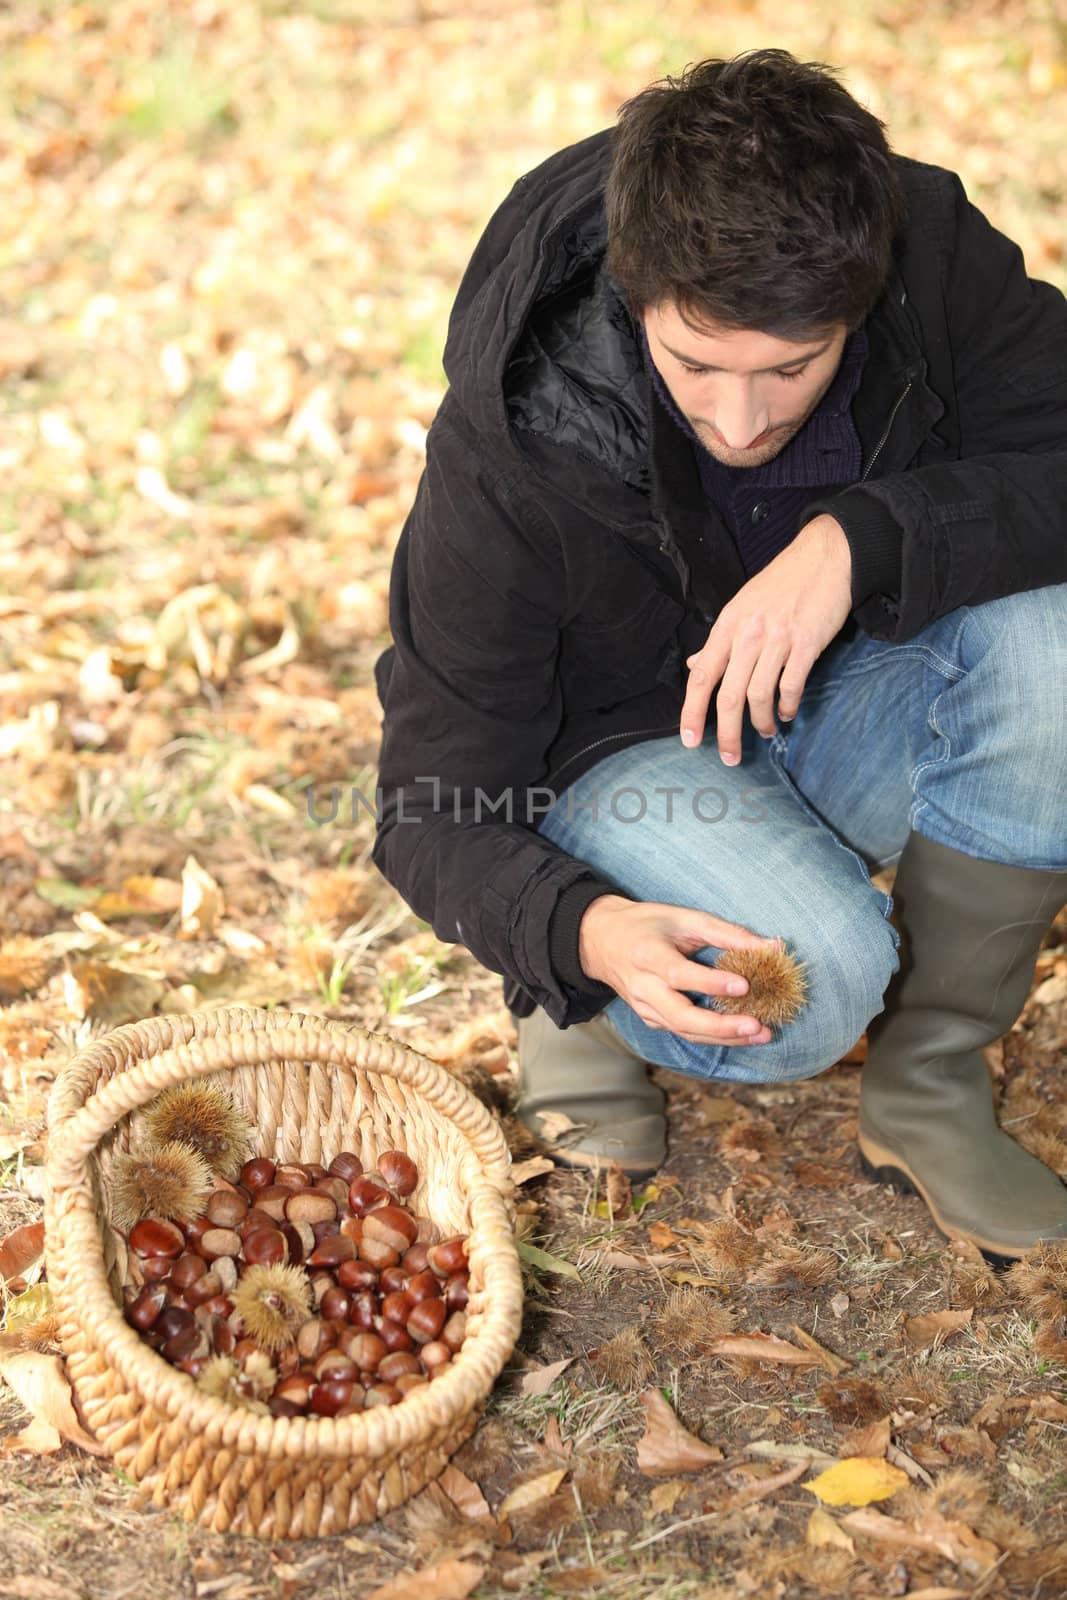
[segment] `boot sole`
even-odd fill
[[[617,1167],[630,1179],[642,1180],[652,1178],[662,1164],[631,1164],[620,1160],[616,1157],[550,1147],[547,1153],[553,1161],[562,1166],[592,1171],[598,1170],[605,1171],[612,1167]]]
[[[893,1154],[860,1134],[858,1141],[861,1168],[865,1175],[874,1181],[891,1187],[900,1192],[914,1194],[923,1201],[938,1229],[947,1240],[959,1236],[975,1244],[988,1264],[996,1270],[1006,1270],[1022,1257],[1031,1246],[1022,1247],[1015,1253],[1007,1252],[1003,1245],[996,1245],[984,1240],[976,1233],[966,1232],[945,1222],[939,1214],[936,1206],[916,1176]]]

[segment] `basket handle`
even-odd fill
[[[508,1199],[513,1195],[509,1152],[500,1126],[488,1109],[444,1068],[406,1046],[353,1024],[341,1024],[306,1013],[273,1011],[240,1006],[180,1018],[182,1039],[175,1043],[170,1017],[124,1025],[85,1049],[61,1070],[49,1103],[50,1145],[48,1165],[53,1184],[77,1183],[79,1165],[118,1121],[165,1089],[188,1079],[276,1060],[302,1059],[389,1075],[413,1089],[460,1128],[481,1164],[480,1176]],[[81,1097],[102,1068],[115,1074],[85,1100]],[[154,1052],[146,1057],[138,1053],[147,1048]]]

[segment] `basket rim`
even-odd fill
[[[522,1278],[510,1215],[510,1159],[502,1132],[483,1105],[441,1067],[398,1041],[306,1013],[267,1012],[247,1007],[227,1007],[206,1014],[211,1028],[180,1030],[187,1038],[117,1071],[105,1088],[85,1095],[79,1108],[62,1115],[61,1094],[105,1059],[114,1068],[115,1049],[155,1043],[169,1032],[135,1022],[95,1040],[63,1067],[52,1095],[63,1085],[52,1126],[47,1168],[51,1184],[46,1215],[46,1254],[61,1316],[145,1404],[203,1435],[207,1443],[274,1458],[380,1457],[417,1444],[430,1432],[456,1424],[488,1395],[518,1337],[522,1312]],[[340,1418],[316,1417],[274,1418],[201,1392],[189,1376],[170,1366],[137,1336],[114,1299],[105,1267],[102,1218],[93,1203],[89,1161],[101,1138],[129,1112],[152,1098],[168,1082],[293,1059],[397,1076],[426,1098],[433,1112],[457,1124],[469,1144],[455,1178],[471,1209],[470,1231],[482,1272],[486,1306],[445,1375],[408,1395],[402,1403]],[[505,1159],[481,1161],[463,1121],[473,1121],[475,1135],[484,1133],[487,1120]],[[467,1116],[451,1117],[443,1105],[453,1105]]]

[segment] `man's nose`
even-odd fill
[[[740,396],[722,401],[717,408],[715,416],[715,426],[728,448],[743,449],[760,437],[769,428],[769,418],[765,407],[759,406],[753,397]]]

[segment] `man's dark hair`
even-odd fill
[[[783,49],[756,50],[731,60],[704,60],[638,94],[621,108],[606,193],[608,236],[607,268],[636,312],[659,301],[672,301],[694,326],[712,323],[799,341],[842,321],[856,328],[882,294],[889,274],[893,239],[906,209],[881,121],[857,102],[822,63],[800,63]]]

